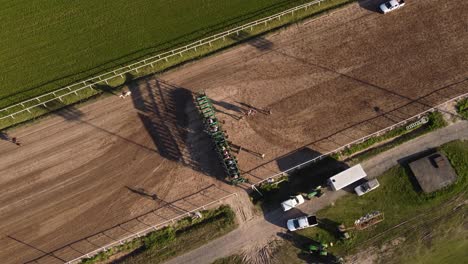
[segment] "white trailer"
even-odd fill
[[[365,172],[360,164],[358,164],[328,179],[328,182],[331,188],[335,191],[339,190],[367,176]]]

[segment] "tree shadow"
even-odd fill
[[[224,178],[224,173],[218,158],[215,154],[210,137],[204,131],[204,126],[194,102],[192,92],[185,88],[171,84],[163,80],[148,77],[139,79],[138,82],[132,82],[129,86],[134,107],[139,111],[138,115],[145,128],[151,137],[157,150],[162,157],[177,162],[208,175],[214,176],[218,178]],[[213,155],[207,155],[207,153],[213,153]]]

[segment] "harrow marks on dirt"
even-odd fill
[[[238,162],[236,157],[232,153],[232,149],[225,133],[222,129],[221,122],[216,118],[215,113],[215,109],[212,104],[209,98],[204,94],[199,94],[195,96],[195,102],[204,124],[204,131],[209,134],[212,140],[213,146],[218,155],[227,176],[229,182],[235,185],[246,181],[246,179],[242,177],[240,171],[238,167]]]

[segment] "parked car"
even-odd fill
[[[358,186],[354,189],[357,195],[360,196],[361,196],[379,187],[380,185],[376,178],[372,180],[368,181]]]
[[[302,229],[310,227],[317,226],[318,224],[316,216],[308,215],[310,216],[304,216],[297,218],[293,219],[289,219],[287,222],[287,227],[289,231],[293,231]]]
[[[405,4],[404,0],[391,0],[389,1],[384,3],[380,5],[380,10],[385,14],[392,11],[397,9],[405,5]]]
[[[289,199],[281,203],[281,205],[283,209],[283,211],[287,211],[301,204],[305,201],[302,195],[299,195],[295,196],[290,198],[292,199]]]

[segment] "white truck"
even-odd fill
[[[403,0],[391,0],[389,1],[384,3],[380,5],[380,10],[385,14],[392,11],[404,6],[405,5],[405,1]]]
[[[299,195],[292,197],[289,199],[281,203],[281,204],[283,211],[287,211],[301,204],[305,201],[302,195]]]
[[[304,216],[297,218],[293,219],[289,219],[287,222],[287,227],[289,231],[293,231],[302,229],[310,227],[317,226],[318,224],[316,216],[310,215],[308,216]]]
[[[380,185],[376,178],[372,180],[368,181],[358,186],[354,189],[357,195],[360,196],[361,196],[379,187]]]

